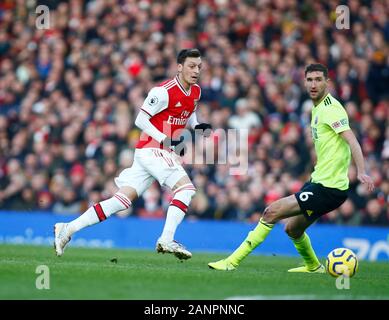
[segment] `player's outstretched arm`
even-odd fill
[[[135,121],[135,125],[140,129],[157,141],[161,143],[165,140],[167,136],[163,133],[158,130],[150,121],[149,118],[150,118],[146,113],[141,110],[138,115]]]
[[[366,174],[365,167],[364,159],[361,147],[352,130],[347,130],[340,133],[341,137],[349,144],[353,158],[357,168],[357,175],[358,179],[361,183],[366,184],[369,192],[374,191],[374,183],[371,177]]]

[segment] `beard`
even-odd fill
[[[324,90],[323,90],[319,92],[318,91],[316,97],[313,97],[311,94],[310,96],[313,101],[317,102],[321,100],[324,96],[326,92],[325,88]]]

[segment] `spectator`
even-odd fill
[[[231,117],[228,122],[229,126],[234,129],[248,129],[257,128],[261,126],[261,121],[258,115],[251,111],[250,111],[247,99],[241,98],[236,101],[235,107],[237,114]]]
[[[62,215],[71,214],[78,214],[81,212],[81,208],[82,204],[81,201],[77,200],[77,196],[75,191],[74,189],[70,187],[66,187],[62,192],[60,198],[55,202],[53,206],[52,211],[57,214],[64,214]]]
[[[389,170],[388,79],[389,62],[388,45],[389,25],[388,12],[384,2],[377,0],[365,1],[357,5],[351,0],[343,4],[353,6],[351,30],[339,30],[335,28],[333,6],[323,2],[291,1],[286,5],[281,1],[244,1],[238,7],[234,1],[183,1],[168,0],[164,3],[149,1],[92,1],[74,0],[70,2],[53,0],[50,4],[51,13],[57,17],[48,30],[37,29],[30,13],[35,14],[30,1],[8,1],[6,6],[0,6],[0,205],[2,209],[27,210],[50,209],[60,212],[81,212],[89,201],[111,197],[115,188],[111,178],[132,162],[134,143],[140,134],[133,122],[146,95],[152,85],[174,76],[176,53],[184,47],[199,47],[203,55],[204,70],[199,83],[203,90],[198,112],[217,129],[248,129],[248,174],[244,178],[230,174],[230,165],[218,163],[213,166],[187,164],[188,172],[200,191],[193,217],[212,219],[258,219],[269,199],[280,196],[309,179],[310,165],[314,163],[312,142],[309,128],[311,104],[303,90],[303,71],[306,64],[316,61],[328,65],[331,82],[331,93],[346,106],[352,128],[362,145],[368,168],[372,173],[378,192],[371,200],[356,178],[355,166],[350,169],[350,202],[325,223],[357,223],[359,212],[367,211],[362,223],[373,223],[377,200],[384,211],[387,207]],[[153,197],[139,201],[129,214],[140,215],[159,212],[164,203],[151,201]],[[228,146],[216,129],[214,139],[216,147]],[[164,200],[170,196],[163,190],[157,190]],[[43,202],[31,201],[40,195]],[[203,147],[209,152],[214,146]],[[239,202],[240,194],[245,201]],[[217,149],[216,156],[222,158]]]
[[[343,204],[340,208],[339,206],[338,213],[336,219],[336,223],[342,225],[352,225],[356,226],[361,224],[362,217],[360,213],[356,211],[355,207],[353,203],[350,199],[347,199]]]
[[[382,226],[387,224],[386,218],[384,210],[377,199],[372,199],[368,201],[366,209],[366,213],[362,221],[363,224],[365,225]]]

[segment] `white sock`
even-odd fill
[[[160,240],[164,242],[169,242],[173,241],[176,230],[178,226],[182,221],[185,215],[185,214],[182,210],[177,207],[171,205],[168,209],[165,223],[164,227]]]
[[[173,199],[168,209],[165,223],[163,231],[161,235],[160,240],[164,242],[169,242],[173,241],[176,230],[178,226],[182,221],[188,209],[188,207],[192,198],[195,193],[195,187],[191,184],[183,186],[177,190]]]
[[[124,194],[117,192],[114,196],[108,199],[96,204],[90,208],[80,216],[66,225],[69,236],[82,229],[88,226],[93,225],[99,222],[103,221],[113,214],[126,209],[132,205],[131,202]]]

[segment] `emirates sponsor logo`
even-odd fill
[[[189,118],[178,118],[171,116],[169,116],[167,122],[170,125],[185,125],[188,119]]]

